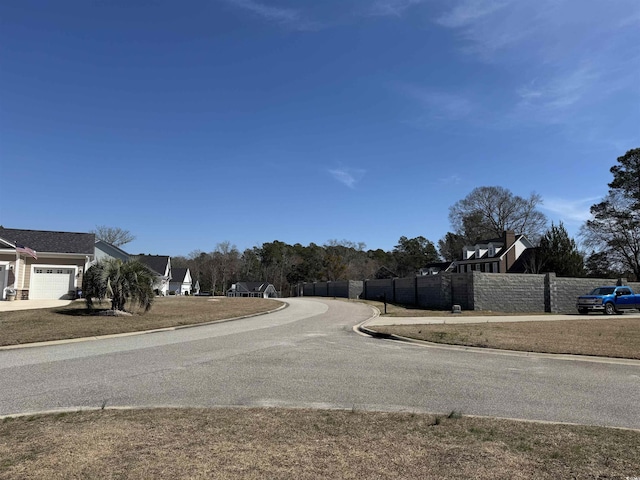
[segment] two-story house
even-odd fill
[[[462,259],[456,262],[456,271],[460,273],[474,271],[478,271],[490,273],[513,273],[515,268],[519,265],[518,261],[527,250],[535,246],[523,235],[517,235],[512,231],[505,231],[501,237],[481,241],[471,246],[463,246]]]

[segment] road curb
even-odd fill
[[[270,314],[287,308],[290,305],[282,300],[282,305],[275,309],[259,313],[217,320],[201,323],[185,325],[181,325],[148,330],[102,335],[98,336],[73,338],[29,343],[14,345],[0,346],[0,351],[7,350],[14,350],[18,349],[69,344],[99,340],[114,338],[118,338],[141,335],[173,331],[210,325],[223,323]]]
[[[167,404],[167,405],[129,406],[107,406],[103,407],[81,406],[55,409],[0,415],[0,420],[25,418],[39,416],[54,416],[63,414],[88,413],[103,411],[135,411],[170,410],[257,410],[263,409],[298,410],[353,412],[353,408],[344,407],[328,408],[311,408],[307,406],[295,407],[281,407],[241,405],[197,406],[183,406]],[[498,416],[467,414],[461,412],[461,418],[471,418],[493,420],[502,420],[520,423],[584,427],[592,427],[627,431],[640,432],[640,429],[627,427],[586,424],[580,423]],[[359,409],[355,412],[392,413],[402,413],[437,416],[447,415],[446,413],[408,409],[396,411]]]
[[[394,334],[378,332],[367,327],[366,324],[376,317],[373,317],[353,327],[360,332],[368,336],[379,339],[392,340],[419,346],[445,350],[462,351],[467,351],[473,353],[483,353],[487,354],[549,359],[609,364],[633,366],[640,367],[640,360],[620,358],[569,354],[559,354],[497,349],[438,343],[415,339]]]

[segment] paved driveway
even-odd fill
[[[72,303],[72,300],[26,300],[4,301],[0,300],[0,312],[7,311],[26,310],[33,309],[54,308],[64,306]]]
[[[640,428],[640,362],[601,363],[522,354],[499,354],[443,348],[428,348],[356,335],[351,327],[371,317],[371,308],[359,303],[314,299],[291,299],[289,308],[267,315],[232,322],[168,332],[63,345],[0,351],[0,415],[54,409],[111,406],[265,406],[350,408],[392,411],[448,412],[456,410],[469,414]]]

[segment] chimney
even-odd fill
[[[505,251],[507,251],[506,260],[506,268],[505,273],[509,271],[509,270],[516,261],[516,253],[515,248],[510,249],[515,243],[516,236],[514,230],[505,230],[503,234],[505,245]]]
[[[515,242],[516,236],[514,231],[512,230],[505,230],[503,233],[504,240],[505,244],[505,249],[507,249],[512,246]]]

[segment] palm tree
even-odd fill
[[[123,262],[118,259],[107,259],[97,263],[87,270],[83,280],[83,291],[85,295],[87,307],[93,309],[93,300],[97,298],[99,302],[110,296],[112,310],[124,310],[127,300],[143,308],[146,313],[152,306],[154,295],[152,287],[153,275],[147,266],[138,261]]]

